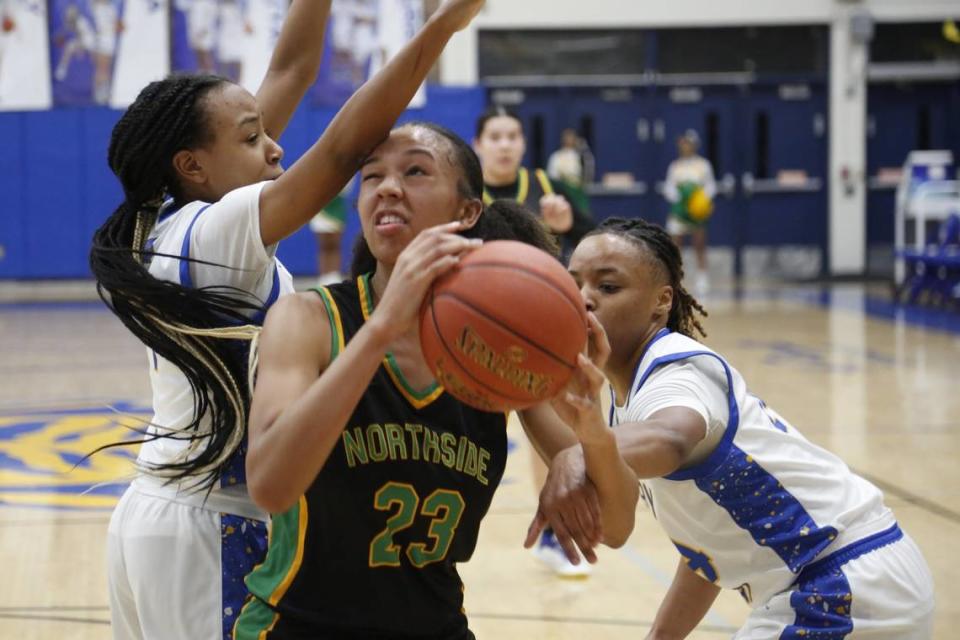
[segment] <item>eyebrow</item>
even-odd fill
[[[403,155],[424,155],[433,160],[436,159],[433,153],[424,148],[418,147],[407,150]],[[380,160],[379,156],[370,155],[361,162],[360,167],[361,169],[369,164],[374,163]]]
[[[255,115],[250,115],[243,118],[238,122],[238,129],[250,123],[255,123],[259,122],[260,118],[259,114]]]
[[[620,270],[614,267],[598,267],[600,268],[587,269],[594,274],[600,276],[614,274],[619,274]],[[580,273],[578,271],[572,270],[567,271],[574,277]]]

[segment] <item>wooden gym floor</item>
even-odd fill
[[[857,284],[825,289],[757,285],[737,295],[721,290],[709,296],[708,344],[723,353],[745,376],[752,389],[812,439],[840,455],[853,468],[882,487],[902,526],[917,540],[934,572],[937,595],[937,639],[953,639],[960,624],[960,564],[954,545],[960,540],[960,315],[892,313]],[[19,302],[38,293],[32,285],[0,287],[0,455],[0,563],[6,574],[0,585],[0,638],[100,640],[111,637],[104,570],[104,539],[111,506],[122,488],[100,485],[129,473],[129,453],[113,452],[74,467],[84,454],[99,444],[123,437],[132,415],[146,415],[150,403],[144,350],[99,303],[88,300],[88,286],[52,298],[81,298],[72,302]],[[462,566],[470,624],[480,639],[636,639],[644,636],[675,568],[676,553],[647,511],[639,514],[635,534],[622,550],[605,549],[590,579],[570,582],[553,577],[520,545],[535,504],[527,445],[517,425],[510,425],[512,448],[506,476],[482,529],[474,560]],[[737,594],[724,592],[692,638],[705,640],[730,637],[749,611]]]

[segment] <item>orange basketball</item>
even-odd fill
[[[574,280],[554,257],[530,245],[513,241],[491,241],[466,256],[455,271],[438,280],[427,295],[420,314],[420,338],[424,357],[438,380],[448,392],[467,404],[486,411],[501,412],[529,407],[551,398],[566,384],[575,368],[578,355],[585,345],[587,334],[586,309]]]

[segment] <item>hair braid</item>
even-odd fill
[[[681,252],[667,232],[660,226],[638,218],[629,219],[618,217],[612,217],[607,219],[587,235],[611,234],[623,237],[648,249],[663,270],[674,292],[673,301],[667,323],[669,329],[695,339],[697,333],[703,338],[707,335],[697,315],[707,318],[708,314],[699,301],[682,286],[684,274]]]
[[[177,367],[185,376],[193,392],[194,412],[190,422],[180,430],[161,425],[165,432],[144,434],[142,442],[163,438],[190,440],[181,458],[145,470],[172,480],[195,478],[197,486],[212,487],[244,442],[249,401],[246,342],[257,332],[249,323],[249,315],[262,309],[262,303],[248,292],[228,287],[188,288],[152,277],[142,258],[160,255],[142,248],[165,196],[181,197],[172,157],[180,150],[201,147],[213,138],[203,100],[213,90],[229,81],[213,75],[176,75],[147,85],[113,128],[107,162],[122,184],[125,199],[94,235],[89,258],[100,297],[129,330],[157,354]],[[200,263],[204,261],[170,256]]]

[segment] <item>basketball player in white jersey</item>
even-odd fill
[[[108,160],[124,189],[124,201],[95,234],[89,261],[103,299],[148,349],[155,412],[137,462],[142,472],[124,494],[110,520],[107,555],[113,632],[116,638],[209,640],[228,637],[247,592],[242,578],[264,557],[267,515],[251,502],[245,487],[247,345],[267,307],[282,294],[293,292],[291,277],[275,257],[276,243],[309,222],[314,213],[339,192],[368,152],[386,136],[451,37],[478,13],[483,0],[446,0],[435,15],[387,67],[347,102],[317,142],[285,173],[281,167],[282,150],[275,141],[316,76],[330,1],[294,0],[257,97],[216,75],[177,75],[148,85],[114,126]]]
[[[696,315],[703,308],[681,285],[683,271],[678,249],[664,230],[643,220],[611,218],[586,237],[574,251],[569,268],[578,283],[588,309],[596,315],[610,340],[611,355],[602,368],[615,394],[610,420],[620,453],[642,482],[642,496],[681,554],[676,575],[647,638],[685,638],[706,614],[721,588],[737,589],[754,609],[735,639],[827,639],[930,640],[934,604],[932,576],[920,551],[885,505],[880,490],[851,471],[838,457],[806,440],[796,429],[749,392],[742,377],[724,358],[693,339],[704,332]],[[567,488],[584,474],[581,447],[575,445],[557,453],[541,497],[541,505],[527,541],[531,545],[539,528],[549,521],[571,552],[570,535],[580,528],[569,503],[577,499]],[[580,366],[593,372],[593,388],[583,396],[582,411],[569,421],[581,435],[600,432],[605,421],[600,409],[601,373],[588,362]]]

